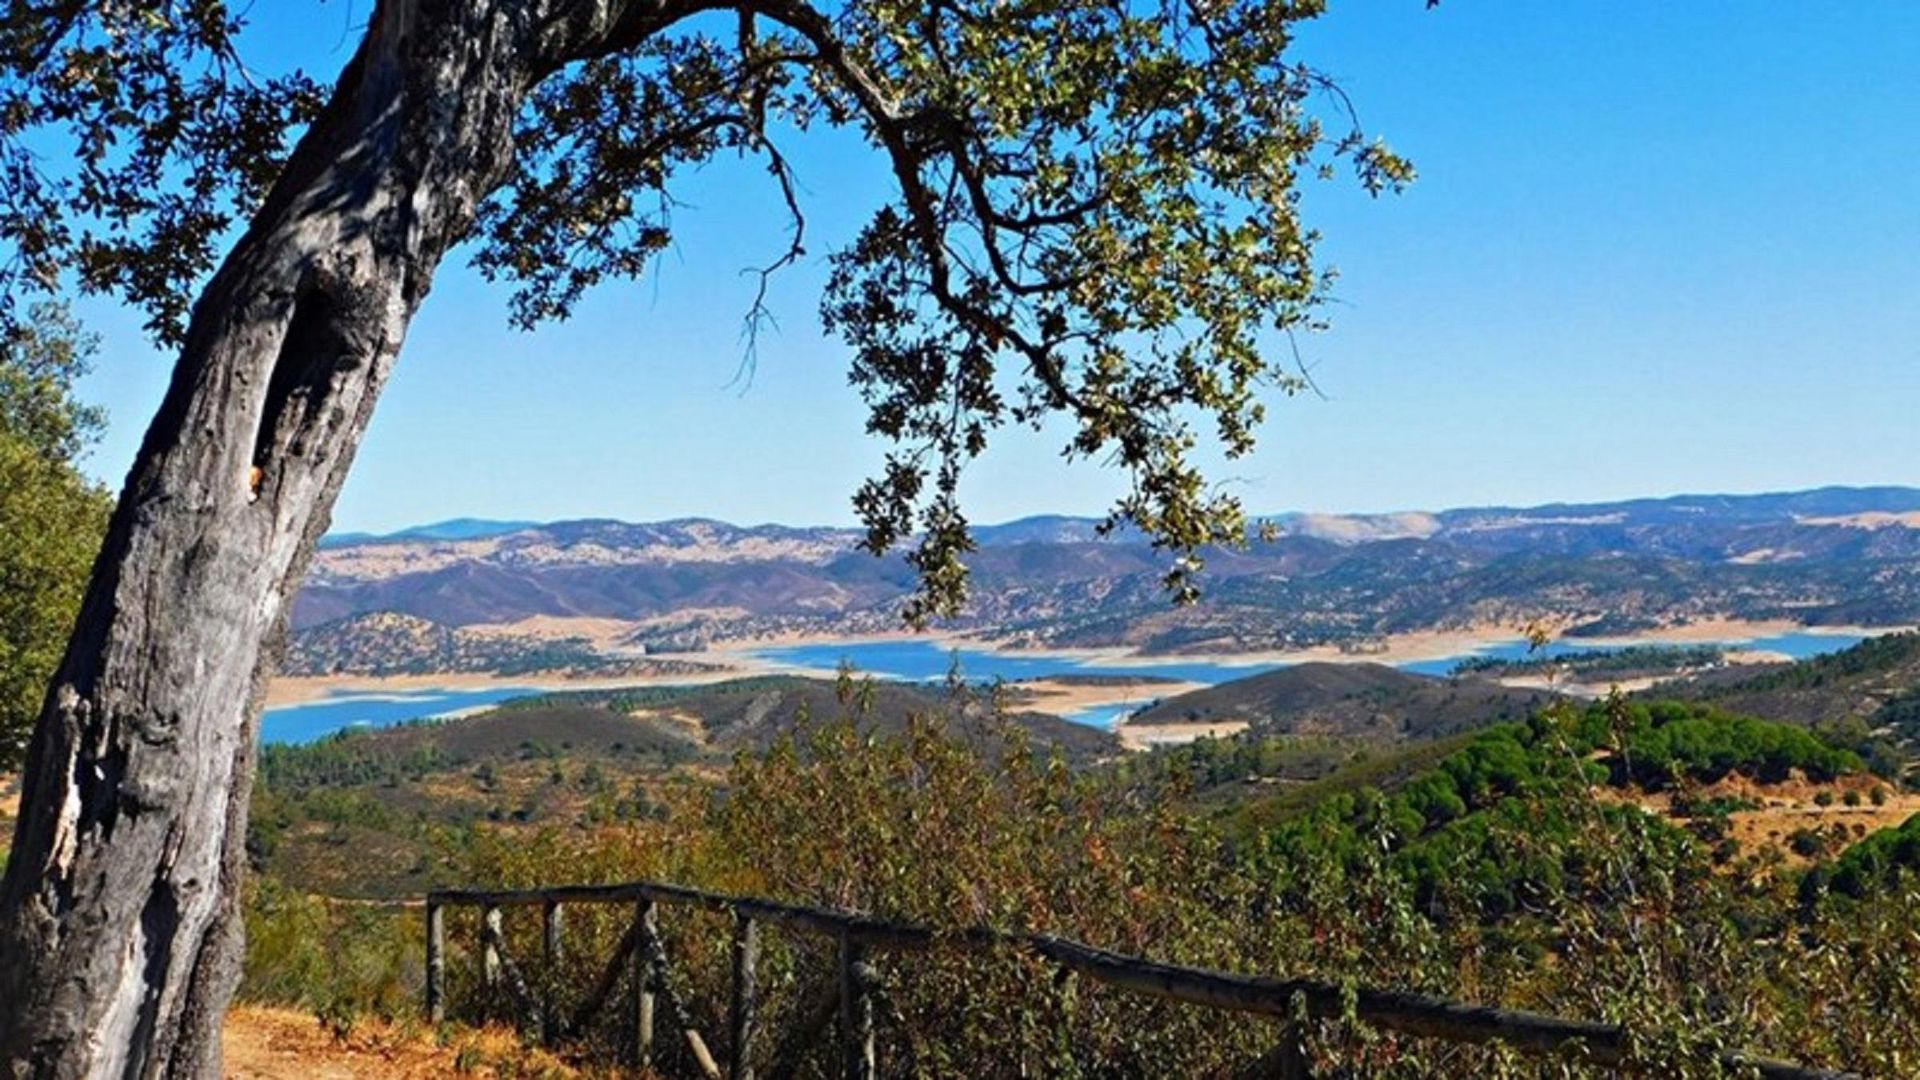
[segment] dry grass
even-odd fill
[[[1826,854],[1831,857],[1877,830],[1896,826],[1920,812],[1920,793],[1900,791],[1878,778],[1867,774],[1844,775],[1828,783],[1812,782],[1797,772],[1786,781],[1768,784],[1735,773],[1694,792],[1699,799],[1735,798],[1758,804],[1757,808],[1728,813],[1729,834],[1745,855],[1775,850],[1787,867],[1802,867],[1812,861],[1794,852],[1789,843],[1795,833],[1810,828],[1837,838]],[[1672,816],[1672,799],[1669,793],[1602,789],[1600,796],[1630,802],[1658,814]],[[1876,789],[1882,790],[1884,803],[1875,806],[1871,796]],[[1857,805],[1847,806],[1847,795],[1853,795]]]
[[[225,1026],[223,1075],[230,1080],[425,1080],[453,1076],[506,1080],[524,1078],[568,1080],[588,1075],[548,1053],[527,1047],[514,1033],[503,1029],[452,1029],[442,1038],[419,1026],[363,1019],[344,1032],[328,1028],[310,1014],[288,1009],[243,1005],[230,1011]]]
[[[1109,682],[1086,683],[1067,680],[1035,679],[1014,684],[1010,687],[1013,707],[1065,717],[1084,709],[1112,705],[1141,705],[1203,688],[1205,684],[1180,681],[1148,680],[1120,680]]]
[[[1128,750],[1150,750],[1156,747],[1182,745],[1203,738],[1227,738],[1246,730],[1250,726],[1246,721],[1235,720],[1207,723],[1147,724],[1122,724],[1114,730]]]
[[[1799,524],[1838,526],[1872,530],[1900,527],[1920,529],[1920,512],[1897,513],[1880,511],[1870,511],[1856,514],[1824,517],[1807,517],[1799,519]]]

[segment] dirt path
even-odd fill
[[[569,1080],[580,1075],[549,1055],[526,1048],[506,1032],[461,1031],[441,1045],[432,1032],[364,1020],[343,1036],[326,1029],[312,1014],[286,1009],[241,1004],[230,1012],[225,1026],[223,1075],[229,1080],[431,1080],[451,1076],[483,1078],[535,1077]]]

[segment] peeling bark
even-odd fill
[[[243,948],[240,895],[258,716],[284,641],[288,609],[413,317],[445,252],[470,229],[481,202],[510,172],[513,122],[530,88],[568,63],[629,48],[709,4],[707,0],[378,0],[360,47],[249,227],[197,301],[170,386],[124,486],[76,626],[28,751],[20,816],[0,900],[0,1077],[54,1080],[214,1077],[220,1072],[220,1023],[239,977]]]
[[[72,639],[29,750],[20,817],[0,902],[0,1076],[37,1078],[208,1077],[219,1075],[220,1021],[238,979],[242,948],[239,899],[256,730],[266,681],[276,666],[289,606],[412,317],[444,252],[470,227],[477,206],[508,169],[512,118],[542,65],[539,41],[555,32],[548,4],[443,0],[386,0],[377,7],[361,47],[248,230],[198,300],[172,382],[127,480]]]

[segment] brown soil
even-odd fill
[[[583,1075],[549,1054],[526,1048],[512,1032],[492,1030],[459,1030],[442,1041],[426,1030],[369,1020],[357,1022],[350,1031],[338,1035],[309,1014],[287,1009],[242,1004],[229,1012],[224,1033],[224,1076],[229,1080],[434,1080],[441,1077],[457,1076],[503,1080],[528,1076],[569,1080]]]
[[[1226,738],[1245,730],[1250,726],[1246,721],[1223,721],[1212,723],[1160,724],[1155,725],[1133,724],[1122,724],[1115,730],[1124,745],[1128,750],[1149,750],[1159,746],[1178,746],[1204,738]]]
[[[1832,834],[1834,826],[1844,826],[1847,836],[1833,848],[1835,853],[1877,831],[1899,825],[1920,811],[1920,794],[1901,794],[1890,798],[1884,806],[1875,807],[1869,803],[1856,807],[1847,807],[1837,802],[1825,807],[1810,803],[1785,806],[1768,806],[1760,810],[1738,812],[1729,815],[1732,838],[1748,853],[1770,847],[1779,850],[1789,865],[1801,865],[1809,861],[1794,853],[1789,846],[1791,835],[1802,829],[1815,829]]]
[[[1012,703],[1015,707],[1065,717],[1084,709],[1115,704],[1143,706],[1151,702],[1202,688],[1204,684],[1177,681],[1135,680],[1090,683],[1045,679],[1036,679],[1011,685]]]
[[[1778,852],[1788,866],[1802,866],[1809,861],[1793,852],[1789,840],[1798,830],[1813,829],[1831,835],[1837,825],[1846,833],[1829,852],[1830,856],[1876,831],[1899,825],[1920,812],[1920,793],[1898,791],[1875,776],[1860,774],[1839,777],[1829,783],[1815,783],[1797,772],[1783,782],[1769,784],[1736,774],[1698,789],[1699,798],[1734,797],[1759,804],[1759,808],[1729,813],[1730,835],[1744,853],[1753,854],[1770,848]],[[1600,790],[1601,797],[1634,803],[1657,814],[1671,814],[1671,797],[1667,792]],[[1884,804],[1875,806],[1870,796],[1876,788],[1884,791]],[[1859,805],[1847,806],[1844,799],[1853,792]],[[1824,793],[1828,805],[1819,803]]]

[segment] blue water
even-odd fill
[[[1067,656],[1027,653],[1006,654],[977,648],[954,649],[935,642],[912,640],[797,645],[759,650],[754,655],[775,664],[818,672],[835,670],[843,661],[862,674],[884,679],[926,681],[946,678],[957,659],[960,677],[972,681],[1033,679],[1063,674],[1153,676],[1211,685],[1271,670],[1282,665],[1198,661],[1082,660]],[[267,710],[262,723],[262,741],[268,743],[306,743],[349,727],[380,727],[487,705],[537,692],[530,688],[493,688],[482,690],[427,690],[413,693],[341,694],[316,702]],[[1726,644],[1777,652],[1799,659],[1847,648],[1863,639],[1860,635],[1795,632]],[[1403,671],[1444,676],[1469,655],[1516,659],[1529,655],[1524,640],[1492,643],[1474,653],[1398,664]],[[1152,698],[1147,689],[1148,696],[1132,702],[1089,707],[1066,717],[1074,721],[1105,729]],[[1560,641],[1540,651],[1550,656],[1615,646]]]
[[[268,709],[262,718],[261,737],[263,743],[304,744],[349,727],[385,727],[411,720],[444,715],[452,712],[492,704],[537,692],[530,688],[491,688],[483,690],[427,690],[413,693],[339,694],[311,703]]]
[[[925,641],[817,643],[757,650],[754,655],[772,663],[817,671],[831,671],[846,663],[859,673],[885,679],[924,681],[943,678],[956,668],[961,678],[976,681],[1031,679],[1064,674],[1158,676],[1211,685],[1285,666],[1270,664],[1238,664],[1184,660],[1165,662],[1085,659],[1047,654],[1008,654]],[[1489,644],[1474,652],[1397,664],[1402,671],[1444,677],[1469,656],[1518,659],[1535,656],[1555,656],[1620,647],[1614,643],[1556,641],[1531,653],[1524,638]],[[1776,652],[1798,659],[1846,649],[1864,639],[1860,634],[1797,632],[1719,644]],[[1092,726],[1109,727],[1142,703],[1095,706],[1066,717]]]
[[[1449,674],[1458,663],[1471,656],[1507,660],[1526,659],[1529,655],[1539,657],[1559,657],[1589,651],[1603,651],[1620,647],[1617,643],[1565,641],[1555,641],[1530,654],[1525,640],[1494,643],[1470,653],[1439,659],[1415,661],[1396,665],[1402,670],[1419,674],[1443,676]],[[1864,640],[1864,635],[1797,631],[1783,634],[1750,639],[1703,643],[1780,653],[1797,660],[1846,649]]]
[[[1731,643],[1758,650],[1778,652],[1798,660],[1843,650],[1864,641],[1869,635],[1841,633],[1792,632],[1784,634]]]
[[[1149,676],[1213,684],[1270,670],[1277,665],[1254,663],[1224,663],[1183,660],[1161,662],[1132,660],[1081,660],[1067,656],[1026,653],[1004,653],[968,647],[953,648],[938,642],[912,640],[807,644],[756,650],[754,656],[779,665],[831,673],[845,661],[861,674],[908,681],[944,679],[958,662],[958,674],[968,681],[1019,680],[1070,674]]]
[[[1080,724],[1105,730],[1111,730],[1127,715],[1150,704],[1157,699],[1150,697],[1143,697],[1127,702],[1094,706],[1063,715],[1064,719]]]

